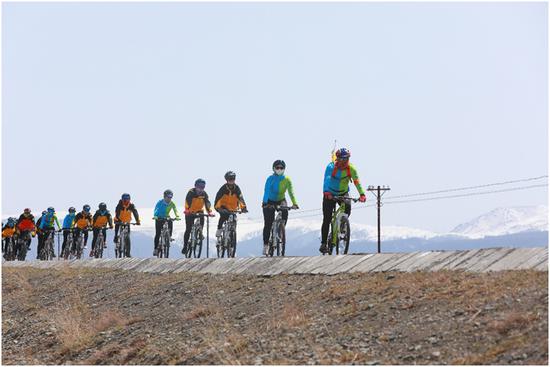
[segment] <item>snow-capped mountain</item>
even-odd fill
[[[488,236],[497,236],[532,231],[548,231],[548,207],[541,205],[540,206],[528,207],[499,208],[478,217],[468,222],[455,227],[451,232],[452,233],[468,236],[472,238],[482,238]]]

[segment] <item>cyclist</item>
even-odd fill
[[[221,237],[223,223],[229,218],[229,213],[226,211],[236,211],[240,208],[243,213],[248,212],[246,205],[239,186],[235,183],[236,175],[233,171],[228,171],[224,176],[226,183],[219,190],[216,195],[214,208],[220,213],[220,217],[216,233],[216,237]]]
[[[99,233],[101,230],[105,240],[104,244],[104,248],[108,247],[107,246],[106,238],[106,227],[108,223],[110,229],[113,229],[112,217],[110,213],[107,209],[107,205],[102,201],[99,205],[99,209],[95,213],[92,220],[92,227],[93,231],[92,246],[89,256],[92,258],[95,247]]]
[[[9,241],[13,241],[15,240],[16,230],[16,219],[12,217],[8,217],[7,221],[2,227],[2,252],[5,252],[6,246],[6,242]]]
[[[22,234],[30,230],[32,237],[35,237],[36,231],[36,226],[35,222],[34,217],[31,212],[30,208],[25,208],[23,213],[22,213],[17,221],[17,231]],[[30,250],[31,238],[29,238],[26,245],[28,250]]]
[[[36,231],[38,239],[37,252],[36,259],[39,259],[39,255],[42,247],[43,241],[43,233],[40,227],[41,227],[41,223],[43,218],[47,212],[48,211],[43,211],[41,214],[40,218],[37,220],[36,225]]]
[[[67,239],[69,235],[71,229],[74,228],[76,214],[76,210],[73,206],[68,209],[68,213],[65,217],[63,221],[63,238],[62,249],[62,253],[65,251]]]
[[[42,246],[44,243],[47,238],[45,236],[48,231],[55,231],[54,225],[55,223],[60,231],[61,227],[60,225],[54,208],[50,206],[47,210],[46,214],[43,215],[41,219],[40,227],[42,234]],[[39,256],[42,247],[37,251]],[[54,252],[51,257],[56,257]]]
[[[163,195],[163,199],[159,200],[156,205],[154,211],[155,229],[156,231],[154,241],[154,247],[153,256],[157,256],[159,240],[162,228],[167,218],[170,218],[170,211],[173,211],[175,216],[175,220],[180,220],[180,218],[175,204],[172,200],[173,196],[173,192],[169,189],[164,191]],[[173,231],[173,225],[172,221],[168,221],[170,236],[171,238]]]
[[[272,166],[273,174],[267,178],[265,185],[264,194],[262,204],[264,220],[263,237],[263,255],[267,255],[268,249],[268,244],[270,235],[271,227],[275,218],[275,208],[271,207],[274,205],[283,206],[288,206],[285,197],[287,189],[293,205],[292,204],[292,209],[299,209],[294,193],[292,183],[289,177],[284,175],[286,165],[283,160],[275,160]],[[281,214],[284,222],[286,224],[288,217],[288,210],[283,210]]]
[[[88,233],[87,229],[92,226],[92,222],[93,220],[92,216],[90,212],[91,208],[88,204],[83,206],[83,210],[76,215],[74,220],[75,222],[75,230],[74,237],[75,239],[79,237],[81,232],[85,233],[84,234],[84,238],[83,249],[87,248]]]
[[[363,203],[366,199],[365,193],[361,185],[358,174],[356,169],[349,161],[351,155],[349,150],[344,147],[336,151],[336,160],[329,163],[326,168],[324,177],[323,194],[323,221],[321,231],[321,244],[319,251],[323,254],[328,251],[327,244],[327,238],[333,211],[337,202],[333,200],[334,196],[348,196],[349,190],[349,182],[352,181],[360,195],[359,201]],[[351,205],[347,204],[345,213],[349,216],[351,212]]]
[[[195,181],[194,187],[189,190],[186,197],[184,215],[185,213],[186,228],[184,234],[184,245],[182,250],[182,254],[186,253],[189,238],[194,221],[199,213],[204,213],[204,208],[211,216],[212,210],[208,195],[205,190],[206,181],[200,178]],[[200,217],[201,228],[204,224],[204,217]]]
[[[139,215],[136,209],[134,204],[130,202],[131,197],[129,193],[125,193],[121,195],[121,199],[115,209],[115,216],[114,220],[115,224],[115,235],[114,242],[118,244],[118,234],[120,227],[120,223],[130,223],[133,215],[136,221],[136,225],[140,225]]]

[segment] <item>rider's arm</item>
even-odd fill
[[[352,165],[350,163],[350,170],[352,177],[352,181],[360,195],[365,195],[364,189],[362,188],[358,174],[356,168]]]
[[[96,210],[96,214],[95,212],[92,219],[92,226],[94,226],[99,215],[99,214]]]
[[[239,186],[237,184],[236,189],[236,194],[238,195],[238,199],[240,203],[240,207],[242,208],[246,208],[246,204],[244,198],[242,194],[242,192]]]
[[[219,209],[220,207],[220,201],[224,194],[225,190],[225,185],[223,185],[218,191],[216,195],[214,203],[214,207],[215,209]]]
[[[179,218],[179,213],[178,213],[176,204],[172,201],[170,205],[170,208],[172,208],[172,209],[174,213],[176,218]],[[170,209],[168,210],[170,211]]]
[[[331,192],[330,189],[330,185],[331,177],[334,165],[334,163],[332,162],[328,164],[327,167],[325,171],[324,177],[323,192]]]
[[[107,218],[110,229],[111,228],[113,227],[113,223],[112,216],[108,211],[107,216]]]
[[[292,183],[289,177],[287,176],[284,178],[287,180],[288,186],[288,192],[291,200],[293,204],[294,205],[298,205],[294,194],[293,187]]]
[[[123,206],[119,203],[118,203],[115,209],[115,212],[114,221],[117,222],[121,220],[119,218],[122,207]]]
[[[211,213],[212,210],[210,201],[209,200],[208,194],[205,191],[204,195],[205,195],[204,201],[205,207],[208,213]]]
[[[185,206],[184,207],[186,211],[189,210],[192,204],[193,197],[194,195],[193,190],[189,190],[186,196],[185,202]]]
[[[264,204],[268,202],[269,194],[270,180],[271,180],[273,176],[269,176],[266,181],[264,191],[263,199],[262,201]]]
[[[139,215],[137,209],[136,209],[134,204],[132,204],[131,210],[134,216],[135,221],[138,223],[140,223]]]

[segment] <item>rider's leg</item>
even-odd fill
[[[117,243],[118,241],[118,234],[120,226],[120,223],[118,222],[116,223],[115,224],[115,231],[114,242]]]
[[[87,246],[88,236],[88,232],[86,229],[84,232],[84,245],[83,243],[84,247],[82,248],[86,248]]]
[[[91,257],[94,251],[96,244],[97,239],[100,229],[98,228],[93,228],[93,235],[91,248],[90,253],[90,257]]]
[[[188,241],[191,233],[191,229],[193,225],[195,217],[192,215],[186,215],[185,218],[186,226],[184,234],[184,245],[183,250],[186,250],[187,248]]]
[[[216,233],[216,237],[220,237],[222,234],[222,227],[224,222],[229,218],[229,214],[224,212],[220,212],[220,217],[219,219]]]
[[[267,253],[268,244],[270,235],[271,227],[273,223],[275,216],[275,209],[273,208],[263,208],[264,221],[263,236],[263,255],[266,255]]]
[[[42,249],[43,243],[43,236],[42,232],[39,232],[37,235],[38,237],[37,254],[36,259],[39,259],[40,253]]]
[[[107,248],[107,229],[105,228],[102,229],[104,241],[104,248]]]
[[[326,252],[327,239],[331,220],[332,218],[332,213],[335,207],[336,203],[335,201],[324,198],[323,201],[323,221],[321,231],[321,246],[319,251],[323,253]]]
[[[155,228],[154,247],[153,256],[156,256],[157,254],[160,235],[164,221],[163,219],[157,219],[155,222]]]
[[[62,254],[65,250],[67,241],[68,234],[69,236],[69,231],[67,230],[63,230],[63,235],[62,250]]]

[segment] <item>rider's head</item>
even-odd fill
[[[7,226],[9,227],[11,227],[15,226],[16,222],[16,218],[10,217],[9,217],[7,221]]]
[[[126,193],[124,193],[123,195],[122,193],[121,199],[124,205],[128,205],[130,202],[130,198],[131,200],[130,194]]]
[[[53,214],[55,213],[55,209],[53,207],[49,207],[47,210],[48,214]]]
[[[234,184],[235,182],[236,176],[235,172],[231,171],[229,171],[225,173],[224,177],[227,183],[230,184]]]
[[[74,207],[70,207],[68,210],[70,214],[74,214],[76,211],[76,209]]]
[[[345,148],[340,148],[336,153],[336,164],[338,168],[343,169],[349,166],[349,159],[351,155],[349,150]]]
[[[25,208],[23,213],[25,217],[27,217],[31,215],[31,209],[29,208]]]
[[[87,214],[88,213],[89,213],[91,209],[90,205],[87,205],[87,204],[83,206],[83,212]]]
[[[107,207],[106,203],[102,202],[99,205],[100,214],[101,213],[105,213],[107,211]]]
[[[200,178],[195,181],[194,185],[196,192],[201,193],[204,191],[206,183],[204,179]]]
[[[173,194],[172,190],[166,189],[163,194],[164,200],[168,203],[170,202],[173,196]]]
[[[43,216],[47,214],[47,212],[45,209],[42,213],[42,217]]]
[[[272,168],[274,173],[279,176],[283,175],[286,168],[286,164],[285,164],[284,160],[277,160],[273,162]]]

